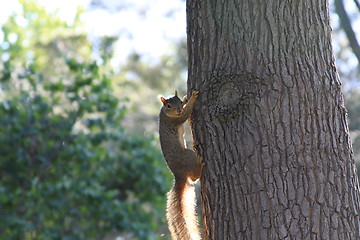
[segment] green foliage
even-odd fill
[[[3,28],[6,44],[1,45],[0,54],[4,57],[0,69],[0,239],[103,239],[109,234],[131,233],[135,237],[141,239],[152,239],[164,215],[165,193],[169,188],[170,176],[153,137],[144,137],[129,132],[122,128],[124,119],[127,115],[126,100],[118,98],[114,89],[113,76],[104,75],[104,70],[109,68],[106,64],[111,57],[109,47],[114,39],[108,39],[104,44],[102,65],[87,59],[86,53],[91,51],[91,46],[85,38],[66,34],[76,32],[76,26],[68,26],[48,15],[32,1],[23,1],[24,11],[21,17],[25,18],[28,25],[23,28],[14,28],[18,16],[13,16]],[[22,36],[24,30],[36,35],[43,31],[40,37],[27,42],[28,38]],[[11,41],[10,35],[17,35],[17,41]],[[56,47],[59,42],[65,43],[62,48]],[[70,28],[63,34],[62,30]]]
[[[166,170],[159,150],[154,147],[153,140],[127,134],[120,127],[126,109],[119,107],[119,101],[111,92],[110,79],[100,75],[98,67],[95,63],[81,64],[69,59],[68,64],[72,73],[68,76],[69,83],[62,81],[49,84],[41,84],[37,75],[29,71],[21,76],[22,84],[28,85],[28,90],[22,90],[0,102],[0,154],[1,158],[0,167],[0,206],[2,213],[0,217],[0,239],[81,239],[96,238],[112,231],[131,231],[141,238],[146,238],[159,221],[164,202],[163,197],[168,187],[165,183]],[[40,84],[45,86],[42,90],[38,90]]]
[[[40,6],[37,1],[19,0],[22,7],[21,13],[12,15],[6,23],[1,27],[4,35],[4,41],[0,46],[1,49],[5,52],[8,59],[12,64],[13,70],[17,70],[18,64],[26,65],[30,64],[35,65],[40,72],[48,76],[47,80],[59,76],[65,72],[67,68],[63,63],[63,57],[77,59],[77,61],[84,61],[90,57],[92,50],[91,45],[87,39],[87,36],[83,28],[80,20],[81,8],[78,12],[71,24],[61,19],[55,14],[48,14],[44,8]]]

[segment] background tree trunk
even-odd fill
[[[360,71],[360,47],[356,37],[356,34],[353,29],[351,23],[350,19],[345,9],[345,6],[343,0],[334,0],[334,3],[336,11],[340,19],[340,23],[342,27],[346,34],[347,38],[349,42],[349,46],[351,47],[352,51],[356,57],[358,61],[358,67]],[[357,4],[356,0],[355,3]]]
[[[189,66],[188,92],[200,89],[200,96],[192,118],[195,147],[206,162],[201,183],[205,239],[359,239],[359,187],[350,143],[341,87],[336,70],[332,51],[329,18],[329,4],[327,0],[282,1],[278,0],[216,0],[187,0],[187,11]]]

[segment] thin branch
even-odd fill
[[[360,2],[358,0],[354,0],[356,6],[357,6],[359,10],[360,12]]]
[[[360,66],[360,47],[355,34],[352,28],[351,23],[349,17],[346,12],[344,5],[343,0],[335,0],[335,8],[338,15],[340,19],[340,23],[346,34],[349,41],[350,47],[352,48],[353,52],[357,58],[359,66]]]

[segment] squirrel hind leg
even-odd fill
[[[205,165],[206,165],[204,161],[203,163],[203,158],[201,157],[197,157],[196,164],[192,173],[189,177],[193,182],[200,178],[202,174],[202,170]]]

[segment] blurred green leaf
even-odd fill
[[[35,1],[22,0],[23,12],[19,15],[14,15],[1,27],[9,47],[0,49],[0,53],[10,56],[8,60],[2,62],[0,77],[0,168],[0,239],[103,239],[109,233],[132,233],[135,238],[150,240],[163,220],[166,192],[170,187],[170,176],[159,150],[155,145],[153,137],[139,136],[122,128],[122,124],[127,113],[125,101],[120,99],[113,88],[114,82],[108,63],[111,57],[111,46],[116,39],[105,39],[102,66],[89,58],[92,48],[85,34],[79,31],[80,22],[78,15],[71,27],[55,15],[50,15]],[[19,16],[27,22],[25,27],[15,23]],[[17,41],[9,42],[10,34],[16,34]]]

